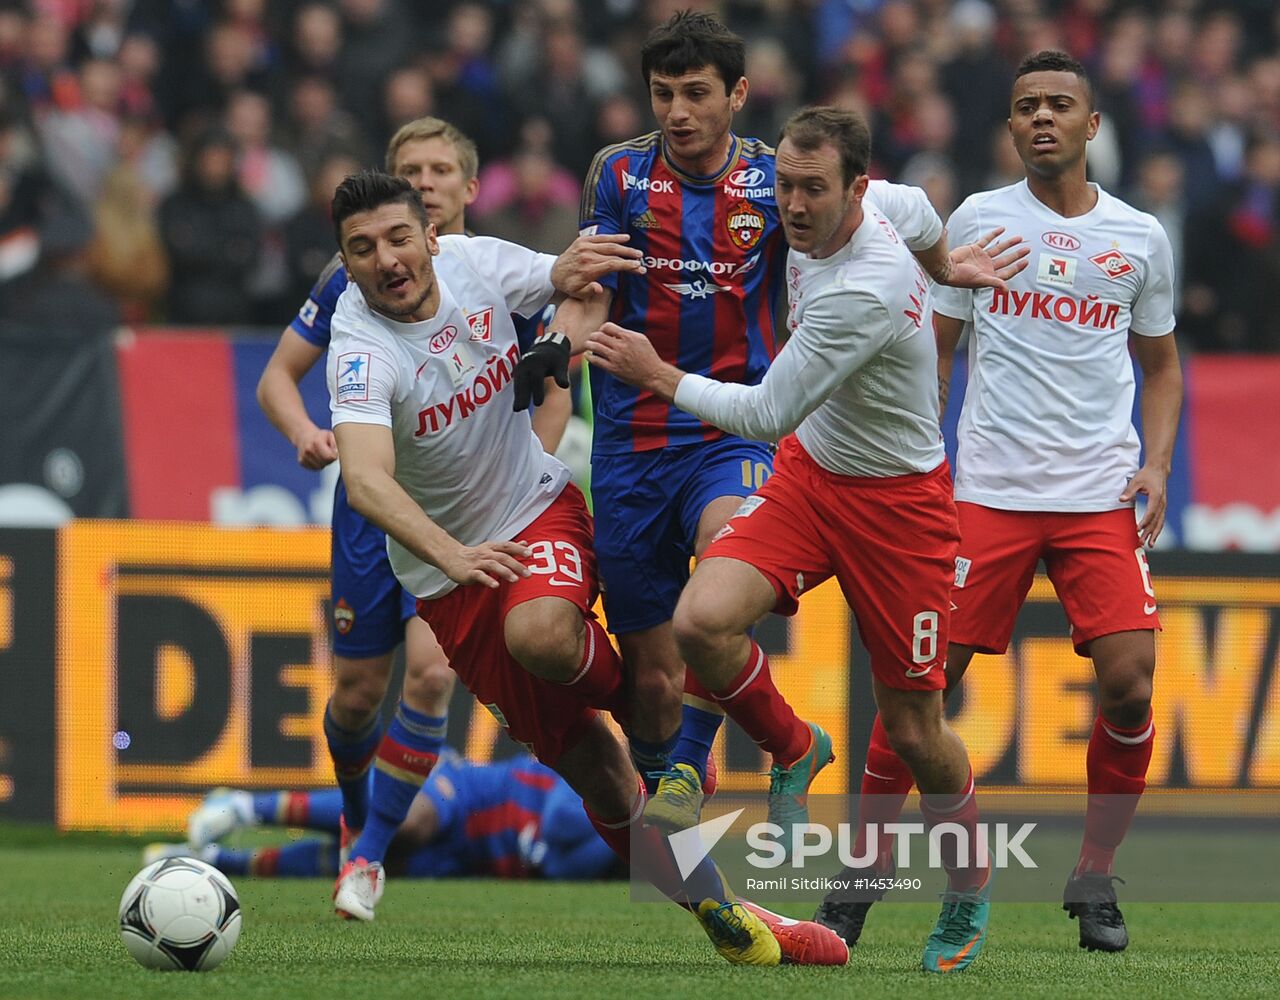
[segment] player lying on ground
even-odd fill
[[[386,865],[390,872],[412,878],[487,877],[568,880],[616,877],[626,874],[617,857],[593,829],[579,798],[555,772],[524,755],[494,764],[474,764],[446,749],[421,788],[388,851]],[[143,854],[147,863],[168,856],[195,856],[232,875],[267,877],[333,877],[339,869],[339,833],[343,798],[340,790],[252,792],[222,789],[211,793],[190,818],[187,844],[151,844]],[[217,843],[239,830],[250,827],[297,827],[332,835],[325,839],[305,838],[287,845],[239,849]]]
[[[404,180],[370,172],[347,178],[335,192],[332,215],[343,259],[352,281],[335,310],[328,373],[333,425],[352,506],[388,533],[388,551],[398,579],[418,597],[418,614],[428,621],[463,683],[515,739],[563,776],[581,797],[592,825],[622,859],[632,860],[632,838],[644,848],[634,856],[641,874],[697,916],[719,953],[735,964],[775,965],[783,957],[779,942],[764,921],[735,900],[718,869],[706,858],[682,881],[663,835],[635,823],[644,809],[645,793],[625,751],[596,712],[600,707],[626,720],[620,661],[591,610],[598,592],[588,510],[564,466],[541,449],[526,413],[514,413],[511,373],[519,351],[509,314],[539,310],[560,293],[591,296],[600,273],[631,266],[625,257],[602,258],[593,268],[490,238],[436,237],[419,200]],[[383,866],[356,856],[343,868],[334,903],[369,920],[383,888]],[[486,316],[482,334],[468,317]]]
[[[799,796],[830,756],[830,739],[798,718],[770,679],[766,655],[749,635],[750,626],[770,610],[794,615],[801,593],[835,575],[870,653],[875,697],[888,733],[924,791],[921,807],[928,825],[957,824],[968,832],[965,854],[951,837],[941,839],[949,883],[940,917],[924,949],[923,966],[933,972],[964,969],[982,949],[989,910],[990,880],[986,851],[976,847],[977,807],[966,749],[943,717],[945,635],[958,529],[937,413],[936,348],[925,324],[929,283],[901,237],[867,194],[870,135],[859,115],[827,108],[799,111],[784,127],[777,155],[777,201],[790,246],[788,292],[790,339],[758,386],[732,384],[685,372],[661,360],[645,336],[608,323],[586,341],[594,363],[715,425],[752,439],[782,441],[773,477],[739,508],[699,563],[676,608],[675,631],[684,658],[713,696],[763,749],[793,766],[773,775],[775,784],[800,770]],[[999,287],[1026,264],[1017,237],[996,245],[997,230],[945,256],[945,276],[955,284]]]

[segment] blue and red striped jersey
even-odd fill
[[[585,233],[629,233],[631,246],[643,250],[646,274],[614,276],[604,282],[615,291],[610,318],[620,325],[646,334],[662,359],[683,369],[727,382],[758,383],[776,352],[774,319],[787,251],[774,199],[775,151],[760,140],[734,137],[724,166],[712,176],[687,175],[665,157],[659,131],[602,149],[595,158],[584,191],[579,223]],[[642,392],[595,368],[591,372],[596,411],[594,453],[617,454],[695,443],[720,437],[723,433],[647,392]]]

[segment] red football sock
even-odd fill
[[[963,792],[957,794],[930,794],[921,796],[921,812],[930,829],[943,823],[960,825],[967,833],[969,848],[962,858],[958,845],[958,837],[945,833],[940,838],[939,845],[942,862],[948,873],[950,888],[955,891],[968,891],[980,888],[986,881],[989,874],[989,860],[985,853],[978,858],[977,827],[979,816],[972,770]]]
[[[1087,750],[1088,799],[1084,837],[1076,870],[1077,874],[1088,872],[1111,873],[1116,850],[1126,834],[1146,783],[1146,775],[1152,755],[1155,729],[1152,719],[1133,729],[1122,729],[1108,723],[1099,715],[1095,722]]]
[[[711,712],[718,712],[723,715],[724,711],[716,701],[714,696],[699,680],[691,669],[686,669],[683,691],[687,702],[689,698],[696,699],[697,707],[701,710]]]
[[[597,620],[587,617],[584,621],[586,631],[583,655],[577,675],[562,686],[574,688],[592,707],[611,710],[621,701],[623,679],[621,661],[609,640],[607,633]]]
[[[812,737],[809,727],[797,717],[794,711],[778,691],[771,678],[766,655],[759,645],[752,641],[746,664],[742,670],[724,689],[712,693],[714,698],[741,727],[753,741],[774,757],[776,763],[785,767],[791,765],[808,751]]]
[[[868,825],[873,824],[877,827],[875,872],[887,872],[892,868],[894,838],[883,836],[884,824],[896,822],[900,816],[907,796],[915,782],[909,768],[891,748],[881,718],[877,713],[871,734],[861,788],[859,807],[859,825],[854,848],[854,858],[860,858],[866,855],[868,836]]]
[[[636,874],[650,881],[665,895],[684,906],[688,906],[688,899],[683,889],[682,880],[671,853],[666,839],[658,829],[639,822],[648,798],[643,783],[638,780],[638,788],[634,806],[629,815],[606,819],[598,816],[584,804],[584,809],[593,827],[605,843],[628,865],[632,864],[632,836],[636,838],[640,846],[639,869]]]
[[[280,792],[281,799],[278,811],[278,819],[281,824],[287,826],[306,827],[309,817],[309,793],[293,791]]]

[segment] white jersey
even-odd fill
[[[1027,269],[1008,283],[1008,292],[938,288],[932,302],[937,313],[974,324],[969,347],[970,374],[959,425],[956,482],[956,499],[1008,510],[1087,512],[1124,508],[1118,497],[1139,467],[1140,445],[1131,420],[1135,383],[1128,346],[1129,334],[1158,337],[1173,332],[1173,270],[1170,244],[1159,222],[1097,188],[1098,201],[1091,212],[1066,219],[1039,202],[1024,182],[969,197],[955,212],[947,227],[952,246],[970,242],[998,225],[1023,237],[1032,250]]]
[[[815,259],[791,250],[787,264],[790,338],[758,386],[726,384],[689,373],[679,381],[675,404],[720,428],[746,437],[773,441],[793,431],[808,454],[823,468],[842,475],[879,478],[931,471],[945,458],[937,411],[937,353],[932,331],[924,325],[928,303],[928,280],[879,203],[892,204],[896,220],[910,226],[910,246],[924,250],[941,235],[941,224],[922,192],[915,189],[874,185],[863,202],[864,218],[848,244],[826,259]]]
[[[512,375],[520,352],[510,314],[531,315],[542,309],[555,293],[549,277],[555,258],[498,239],[443,235],[434,268],[442,299],[433,319],[412,323],[395,322],[371,310],[354,282],[341,295],[333,316],[327,370],[333,424],[366,423],[388,426],[394,437],[397,481],[430,518],[463,545],[514,538],[553,502],[569,480],[568,468],[545,453],[532,429],[529,413],[513,413]],[[393,570],[404,587],[420,598],[440,597],[456,585],[439,569],[418,559],[390,536],[386,543]]]

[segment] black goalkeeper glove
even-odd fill
[[[518,412],[529,408],[531,400],[534,405],[542,405],[545,393],[545,380],[552,376],[559,386],[566,389],[570,387],[569,368],[571,349],[567,336],[560,332],[548,332],[538,337],[517,363],[513,377],[515,391],[514,410]]]

